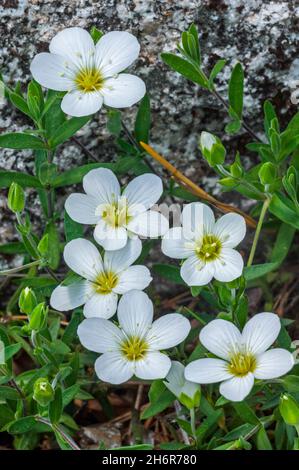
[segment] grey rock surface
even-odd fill
[[[160,58],[161,51],[174,51],[181,34],[193,21],[198,25],[205,67],[208,72],[218,58],[227,58],[228,62],[218,81],[218,89],[225,96],[231,67],[238,60],[244,65],[246,76],[246,87],[245,112],[250,123],[257,132],[262,128],[262,101],[269,96],[278,107],[283,122],[298,109],[291,101],[292,87],[299,77],[298,44],[299,3],[295,0],[283,1],[244,0],[101,0],[0,0],[0,67],[6,81],[12,85],[19,79],[24,88],[30,77],[29,70],[30,62],[36,53],[48,50],[48,43],[59,30],[71,26],[79,26],[88,29],[95,25],[104,31],[117,30],[127,30],[137,36],[141,44],[141,53],[139,59],[132,69],[145,80],[152,101],[153,113],[152,144],[196,181],[206,184],[209,190],[215,190],[207,165],[201,159],[196,145],[200,130],[216,131],[225,141],[231,155],[237,141],[242,144],[250,140],[246,134],[236,137],[224,136],[223,129],[227,117],[221,106],[205,92],[168,69]],[[79,139],[102,161],[110,161],[115,153],[111,138],[105,129],[105,113],[101,112],[81,133]],[[32,172],[33,167],[31,151],[22,152],[0,149],[0,168]],[[0,132],[4,132],[25,129],[28,125],[23,116],[4,102],[0,110]],[[86,162],[86,157],[81,150],[71,143],[60,149],[56,160],[62,170]],[[8,225],[1,223],[0,242],[11,239],[14,233],[9,214],[5,212],[1,201],[1,217]],[[136,109],[124,110],[124,116],[129,128]],[[32,213],[38,214],[38,204],[33,194],[29,194]],[[245,155],[250,164],[251,154]]]

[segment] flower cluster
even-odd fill
[[[201,330],[199,338],[202,345],[216,357],[203,357],[190,363],[186,366],[169,358],[163,351],[178,345],[187,338],[191,328],[190,322],[180,313],[167,314],[153,321],[153,305],[147,294],[142,291],[148,287],[152,279],[148,268],[135,263],[143,251],[140,237],[162,237],[162,252],[169,257],[183,260],[180,270],[181,277],[188,286],[205,286],[214,278],[220,282],[232,282],[243,274],[243,258],[235,248],[245,238],[246,226],[243,216],[230,212],[216,221],[212,210],[203,203],[190,203],[183,210],[181,220],[182,226],[169,229],[168,220],[159,212],[152,209],[163,193],[162,180],[154,174],[144,174],[135,178],[122,190],[118,180],[111,170],[104,168],[90,170],[83,178],[84,193],[73,193],[67,199],[65,205],[66,212],[75,222],[94,226],[94,239],[101,249],[87,239],[77,238],[66,244],[64,251],[64,261],[78,278],[70,284],[67,279],[52,292],[50,302],[53,308],[63,311],[82,306],[85,319],[79,326],[78,335],[83,347],[102,355],[95,362],[95,371],[101,380],[115,384],[125,382],[133,376],[146,380],[165,379],[164,385],[190,410],[199,405],[200,385],[221,382],[220,393],[230,401],[241,401],[252,391],[255,379],[274,379],[287,373],[295,363],[290,352],[279,348],[268,350],[278,336],[281,327],[279,317],[271,313],[260,313],[249,320],[241,333],[232,322],[221,319],[212,320]],[[125,32],[111,32],[102,36],[96,44],[88,32],[80,28],[68,28],[56,35],[50,43],[50,53],[39,53],[32,62],[31,71],[36,81],[47,88],[65,92],[61,105],[64,112],[73,116],[84,116],[95,113],[104,105],[119,108],[130,106],[140,100],[145,93],[145,84],[137,77],[123,72],[139,55],[139,44],[135,37]],[[221,144],[211,135],[205,132],[201,140],[202,151],[210,158],[214,147]],[[111,320],[117,311],[117,322]]]

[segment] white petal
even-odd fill
[[[229,360],[232,352],[238,351],[238,346],[241,340],[241,334],[237,327],[232,323],[228,321],[221,319],[215,319],[206,325],[200,332],[199,338],[204,347],[217,356],[221,357],[220,358]]]
[[[105,168],[99,168],[90,171],[84,176],[83,181],[83,187],[86,193],[96,198],[99,204],[112,203],[118,200],[120,193],[120,186],[117,178],[113,172],[109,169]]]
[[[291,370],[294,365],[294,358],[292,354],[288,351],[284,349],[277,348],[265,352],[261,354],[257,357],[257,366],[254,372],[254,376],[258,379],[270,379],[279,377],[285,374]]]
[[[95,225],[99,220],[99,216],[95,214],[96,209],[98,204],[95,198],[91,196],[83,194],[77,193],[72,193],[67,199],[65,203],[65,208],[69,216],[78,223]]]
[[[122,296],[119,302],[117,315],[120,326],[128,336],[136,336],[143,337],[149,329],[152,324],[153,316],[153,305],[147,294],[141,291],[133,290]]]
[[[141,379],[148,380],[153,380],[165,378],[170,369],[171,365],[171,361],[166,355],[159,352],[153,351],[155,352],[148,352],[143,360],[135,361],[135,375]]]
[[[92,293],[93,288],[90,282],[83,280],[67,286],[59,286],[54,289],[51,295],[50,301],[51,307],[59,311],[64,311],[71,310],[75,308],[84,304]]]
[[[220,393],[228,400],[236,402],[243,401],[250,392],[254,384],[254,377],[252,373],[248,373],[246,376],[240,377],[234,377],[224,382],[220,386]]]
[[[67,243],[64,249],[64,259],[66,263],[70,268],[73,271],[86,279],[93,281],[103,270],[102,259],[100,254],[96,247],[90,241],[81,238],[77,238]]]
[[[195,247],[194,242],[189,239],[184,238],[183,232],[183,228],[179,227],[173,227],[163,236],[161,248],[163,253],[167,256],[177,259],[182,259],[190,257],[194,254]]]
[[[195,234],[198,238],[203,235],[203,233],[211,234],[215,223],[215,218],[212,210],[206,205],[198,202],[194,202],[189,204],[185,206],[182,212],[182,218],[183,232],[185,237],[188,238]]]
[[[107,79],[104,83],[103,89],[101,91],[104,100],[104,104],[111,107],[116,108],[122,108],[129,107],[141,100],[145,94],[146,90],[144,82],[140,78],[133,75],[122,73],[116,78],[111,78]]]
[[[81,343],[86,349],[96,352],[101,353],[118,350],[120,344],[124,339],[123,334],[119,328],[110,321],[105,319],[99,318],[87,318],[81,323],[78,328],[78,336]]]
[[[89,33],[84,29],[77,27],[73,27],[64,29],[54,36],[50,43],[49,50],[55,54],[59,54],[64,57],[65,60],[70,61],[70,66],[75,65],[79,68],[83,67],[90,66],[91,60],[93,60],[93,55],[95,51],[94,43]]]
[[[152,280],[149,269],[147,267],[140,265],[136,265],[128,268],[120,273],[118,277],[118,282],[116,286],[113,291],[119,294],[123,294],[131,290],[141,290],[145,289],[149,285]]]
[[[118,227],[114,228],[106,224],[102,219],[96,226],[94,232],[94,237],[97,242],[106,250],[117,250],[122,249],[126,245],[128,237],[127,234],[127,230],[123,227]]]
[[[231,248],[223,248],[220,254],[220,258],[213,261],[215,271],[214,274],[215,279],[222,282],[229,282],[241,276],[243,271],[244,263],[243,259],[239,252]]]
[[[242,335],[242,341],[247,349],[253,354],[259,354],[267,350],[274,342],[277,338],[281,329],[281,325],[279,317],[273,313],[263,312],[252,317],[246,324],[243,330]]]
[[[163,187],[161,178],[153,174],[144,174],[135,178],[128,184],[123,193],[126,197],[128,201],[129,208],[129,212],[135,214],[134,206],[138,206],[138,213],[144,212],[149,209],[158,201],[161,196],[163,191]]]
[[[95,370],[97,375],[102,381],[114,384],[120,384],[125,382],[131,378],[133,374],[133,367],[134,363],[125,360],[124,356],[119,352],[107,352],[98,358],[95,363]]]
[[[101,107],[103,103],[103,99],[98,92],[85,92],[78,90],[73,90],[66,94],[63,98],[61,105],[63,112],[71,116],[76,117],[88,116],[93,114],[97,112]]]
[[[146,340],[149,344],[151,350],[161,350],[170,348],[175,346],[182,342],[188,335],[190,331],[191,327],[190,322],[180,314],[174,313],[165,315],[155,320],[147,334]]]
[[[128,230],[132,231],[134,233],[144,237],[150,237],[154,238],[165,234],[169,228],[169,223],[165,216],[158,212],[153,210],[149,210],[142,213],[133,218],[127,225]]]
[[[47,53],[40,53],[35,56],[30,66],[30,70],[34,78],[38,83],[47,88],[59,91],[66,91],[72,89],[74,85],[70,72],[65,69],[65,61],[63,57],[59,55]]]
[[[83,312],[86,318],[94,317],[107,319],[112,317],[115,313],[117,309],[117,305],[118,297],[114,292],[107,294],[102,294],[96,293],[88,300],[84,306]]]
[[[112,251],[106,251],[104,257],[104,264],[106,271],[111,271],[115,273],[119,273],[125,270],[135,262],[140,255],[142,250],[142,244],[139,238],[133,239],[128,239],[127,243],[123,249]]]
[[[127,32],[113,31],[102,36],[102,37],[98,42],[96,46],[96,63],[105,77],[110,77],[122,71],[131,65],[137,58],[139,54],[140,46],[136,38],[131,34]]]
[[[246,226],[245,219],[241,215],[234,213],[228,213],[221,217],[216,223],[213,232],[216,236],[220,238],[223,246],[233,248],[239,244],[244,238],[246,233]]]
[[[185,371],[185,367],[180,362],[176,361],[171,361],[171,368],[166,378],[167,381],[178,386],[183,386],[185,382],[185,377],[184,373]]]
[[[194,361],[187,365],[185,369],[185,378],[190,381],[201,384],[207,384],[220,382],[232,378],[231,374],[227,371],[227,362],[220,359],[208,358],[202,358]]]
[[[180,272],[182,278],[186,283],[187,285],[192,286],[202,286],[208,284],[212,279],[214,275],[214,263],[212,262],[204,264],[195,254],[185,261],[182,265]]]

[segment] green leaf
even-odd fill
[[[287,375],[281,379],[284,387],[287,391],[297,393],[299,392],[299,376],[293,375]]]
[[[171,265],[163,264],[154,264],[153,267],[153,271],[162,277],[173,282],[186,286],[180,275],[180,271],[179,267]]]
[[[217,76],[222,70],[224,67],[226,63],[226,59],[219,59],[213,67],[211,72],[209,78],[210,85],[212,85],[214,81]]]
[[[51,138],[57,133],[57,129],[66,121],[66,116],[63,112],[61,108],[61,102],[62,98],[61,93],[52,90],[48,90],[47,97],[43,113],[44,113],[44,126],[46,130],[46,135],[49,140]]]
[[[80,183],[85,175],[91,170],[97,168],[108,168],[112,170],[114,169],[114,164],[104,163],[93,163],[84,165],[64,172],[55,177],[52,181],[52,186],[55,188],[67,186],[75,184]]]
[[[70,345],[77,335],[77,330],[81,320],[81,313],[78,311],[74,311],[72,315],[71,319],[63,334],[62,339],[62,340],[65,344]]]
[[[83,236],[84,230],[83,225],[80,224],[72,220],[65,210],[64,213],[64,229],[66,241],[68,242],[72,240],[77,238],[81,238]]]
[[[45,145],[39,138],[29,134],[25,133],[9,133],[0,135],[0,147],[4,148],[17,149],[45,149]]]
[[[107,128],[110,133],[118,137],[120,135],[121,129],[121,114],[119,110],[113,109],[109,109],[108,113],[107,114]]]
[[[16,343],[5,347],[5,361],[7,361],[13,357],[13,356],[19,352],[22,346],[21,343]]]
[[[263,264],[253,265],[249,267],[245,267],[243,273],[246,280],[249,281],[256,279],[265,275],[272,271],[277,267],[277,263],[267,263]]]
[[[4,399],[5,400],[19,400],[20,398],[18,391],[13,388],[9,386],[0,386],[0,400]]]
[[[151,116],[150,103],[149,96],[146,94],[140,102],[136,118],[135,125],[135,129],[134,131],[137,142],[144,141],[142,142],[148,143],[149,139],[149,134],[151,123]]]
[[[141,415],[141,419],[146,419],[152,416],[154,416],[161,412],[165,409],[170,406],[175,399],[174,395],[167,389],[162,380],[155,380],[152,384],[149,391],[149,395],[150,405],[143,411]]]
[[[235,410],[242,420],[243,422],[253,424],[260,424],[260,421],[255,414],[248,404],[245,402],[232,402],[232,405]]]
[[[26,101],[23,97],[18,94],[14,92],[10,92],[9,95],[10,100],[14,106],[18,109],[24,114],[30,117],[31,118],[32,117],[30,112]]]
[[[200,48],[198,31],[196,26],[193,22],[189,28],[188,31],[189,34],[193,36],[194,41],[193,42],[195,50],[194,51],[194,57],[200,66],[201,62],[201,53]]]
[[[70,387],[64,390],[62,396],[63,407],[67,406],[68,404],[72,402],[72,401],[80,390],[80,386],[79,384],[75,384]]]
[[[0,253],[3,254],[22,254],[26,253],[26,250],[22,242],[11,242],[3,245],[0,245]]]
[[[101,38],[104,34],[103,32],[94,26],[93,25],[90,31],[90,34],[94,42],[94,44],[98,44],[97,43]]]
[[[91,116],[84,116],[82,117],[73,117],[67,120],[61,125],[50,139],[49,144],[51,148],[55,148],[70,138],[90,120]]]
[[[20,186],[25,187],[42,188],[42,186],[39,180],[34,176],[19,172],[13,171],[0,171],[0,187],[3,188],[8,188],[11,184],[12,183],[18,183]]]
[[[48,236],[48,243],[47,260],[49,264],[50,267],[55,270],[58,268],[60,261],[60,247],[59,236],[57,226],[53,221],[52,221],[47,224],[45,232]]]
[[[60,387],[56,387],[55,393],[54,400],[50,402],[49,407],[49,418],[52,424],[56,424],[58,423],[62,413],[63,409],[63,407],[62,392]]]
[[[244,74],[242,66],[240,63],[237,63],[233,69],[230,79],[229,84],[229,102],[231,107],[241,120],[243,108],[244,79]]]
[[[292,201],[282,194],[276,192],[272,197],[269,207],[269,211],[273,214],[279,219],[297,229],[299,229],[299,214],[296,210],[296,206],[292,202]]]
[[[287,255],[290,249],[295,233],[295,228],[289,226],[288,224],[282,223],[279,229],[273,250],[270,259],[271,263],[276,263],[277,267],[281,264]]]
[[[14,434],[26,433],[31,431],[36,425],[37,424],[35,419],[34,416],[27,416],[14,421],[8,427],[8,432]]]
[[[189,80],[207,89],[209,88],[209,83],[207,79],[202,72],[196,69],[191,63],[184,59],[180,57],[170,53],[162,53],[161,56],[163,60],[167,65],[180,74]]]
[[[262,427],[261,427],[258,432],[256,438],[257,449],[260,450],[272,450],[272,446],[268,436],[264,428]]]

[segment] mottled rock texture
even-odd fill
[[[208,187],[211,181],[207,167],[200,159],[197,144],[199,132],[204,129],[218,132],[222,138],[226,115],[218,104],[209,95],[171,71],[161,62],[160,51],[174,51],[181,32],[194,22],[198,25],[205,66],[208,72],[218,58],[228,58],[228,63],[218,81],[219,91],[225,96],[227,83],[232,65],[238,60],[243,63],[246,73],[246,114],[251,125],[258,131],[261,127],[261,106],[264,99],[269,96],[277,106],[284,120],[298,110],[290,99],[292,82],[299,78],[298,43],[298,24],[299,8],[297,0],[279,1],[249,0],[117,0],[71,0],[0,0],[0,66],[5,79],[12,85],[19,79],[24,86],[29,78],[29,65],[36,52],[47,51],[50,39],[62,28],[76,25],[89,29],[93,24],[104,31],[116,30],[128,30],[137,36],[141,44],[140,58],[132,69],[145,80],[152,101],[153,116],[152,143],[166,156],[174,161],[181,168]],[[109,161],[113,156],[114,150],[111,146],[111,139],[105,128],[105,117],[103,113],[94,118],[92,123],[82,131],[80,138],[102,161]],[[31,171],[33,166],[31,152],[0,150],[0,166],[4,168]],[[4,104],[1,109],[0,132],[27,128],[26,120],[16,111]],[[87,161],[82,151],[73,145],[66,145],[58,152],[57,161],[62,169]],[[245,134],[240,137],[225,137],[228,149],[234,149],[237,139],[242,144],[249,140]],[[0,225],[0,241],[10,239],[10,225]],[[123,112],[129,126],[136,109]],[[32,212],[37,203],[32,195]],[[244,152],[247,161],[253,157]]]

